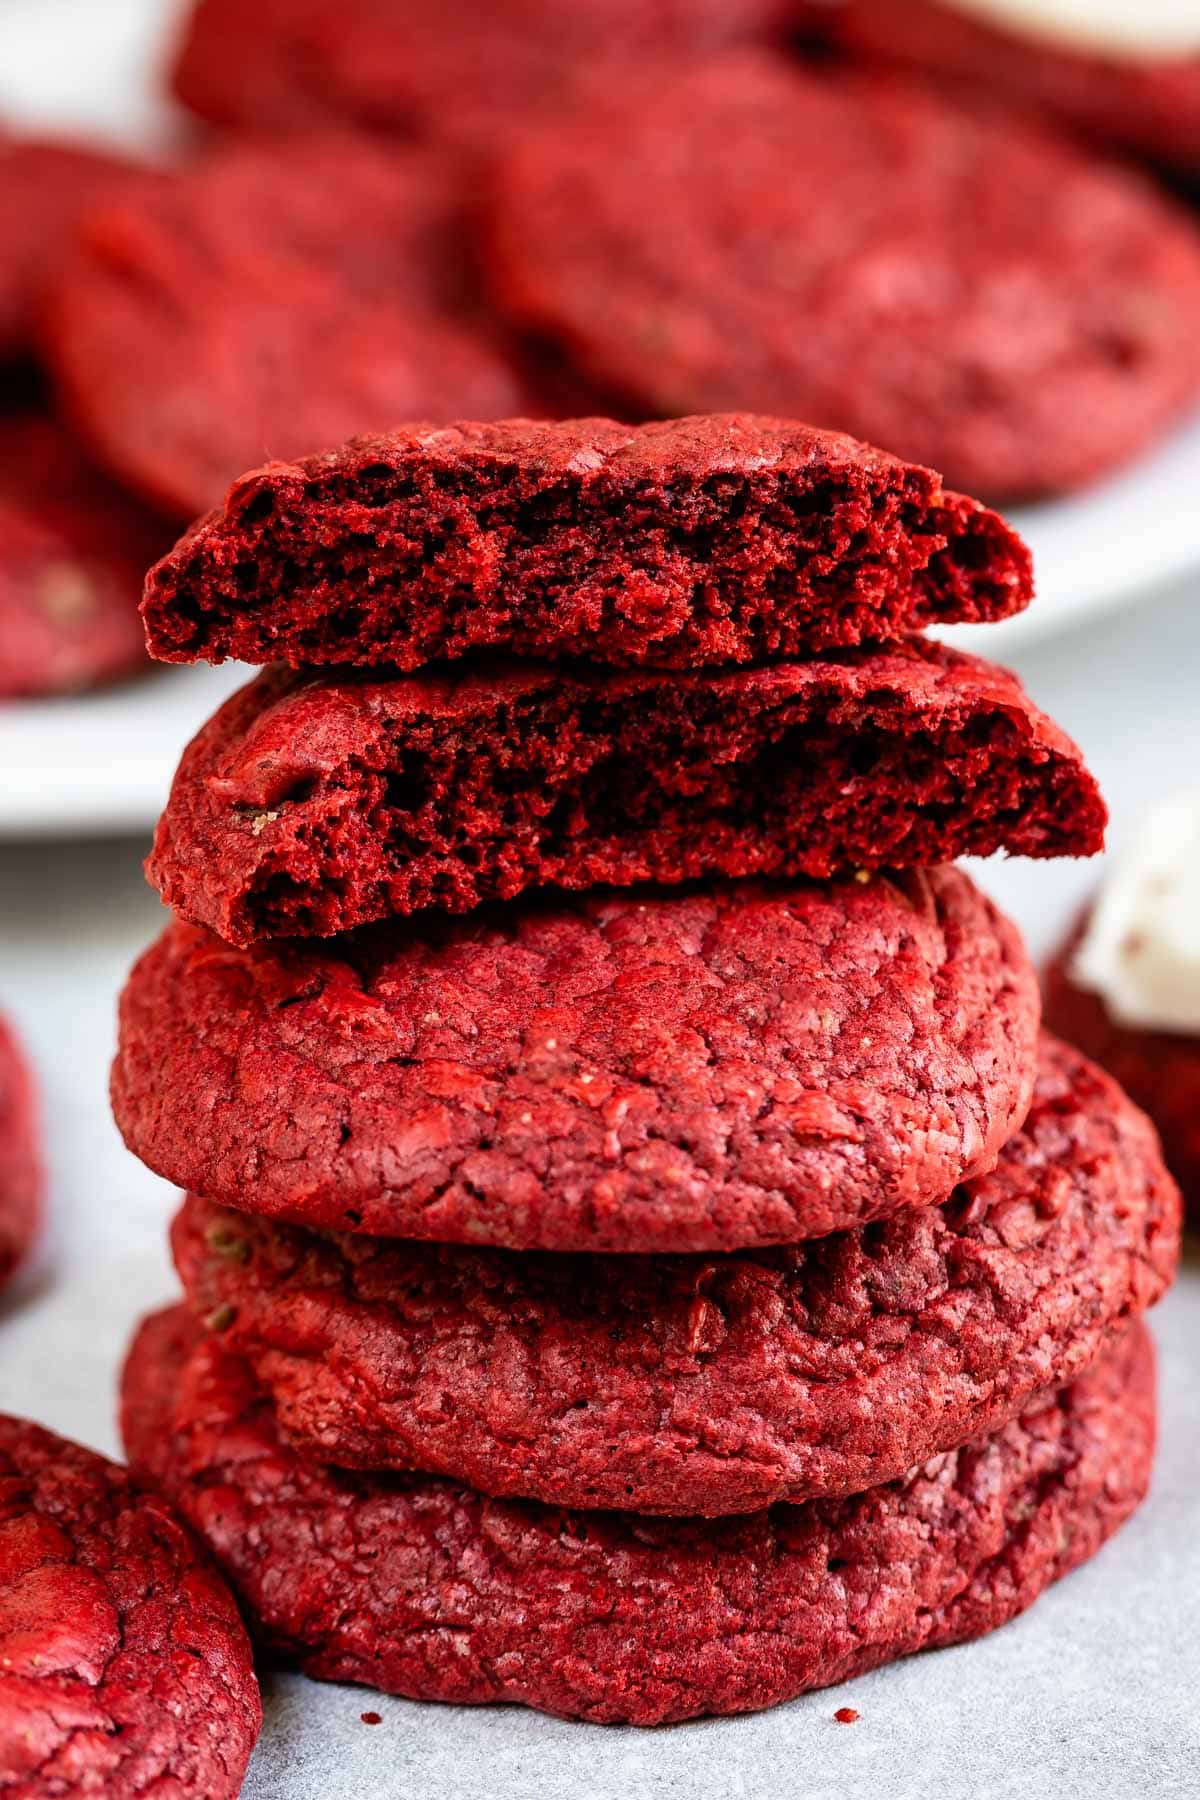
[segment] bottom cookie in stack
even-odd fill
[[[1150,1338],[1139,1323],[1085,1375],[998,1430],[853,1498],[805,1502],[724,1520],[669,1520],[488,1499],[448,1479],[420,1474],[351,1475],[305,1462],[281,1440],[272,1406],[250,1371],[176,1307],[144,1323],[124,1371],[123,1429],[133,1467],[156,1480],[215,1550],[261,1640],[318,1677],[358,1682],[412,1698],[466,1703],[517,1701],[561,1716],[644,1724],[760,1709],[916,1651],[977,1637],[1015,1616],[1054,1581],[1090,1557],[1136,1508],[1148,1485],[1155,1431],[1154,1359]]]

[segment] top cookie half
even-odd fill
[[[620,666],[695,667],[883,642],[933,623],[996,620],[1023,609],[1032,596],[1031,560],[1024,544],[998,514],[944,487],[936,474],[834,432],[757,415],[711,415],[630,427],[605,419],[407,427],[295,463],[271,463],[235,482],[223,506],[200,521],[149,575],[143,611],[150,653],[161,660],[391,665],[407,670],[484,647],[543,658],[584,657]]]

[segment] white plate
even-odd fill
[[[242,677],[233,670],[165,671],[100,695],[30,704],[0,705],[0,837],[146,831],[154,822],[185,739]],[[948,639],[1001,658],[1036,639],[1128,604],[1200,567],[1200,418],[1127,472],[1072,500],[1018,511],[1013,518],[1034,551],[1039,597],[1027,614],[980,634],[974,627],[950,630]],[[0,112],[39,125],[92,130],[138,142],[169,138],[173,116],[162,102],[160,69],[182,0],[0,0]]]
[[[28,703],[0,703],[0,835],[9,837],[78,836],[147,831],[162,809],[182,746],[226,696],[253,672],[233,663],[219,668],[152,669],[144,677],[100,693]]]
[[[1119,474],[1069,499],[1009,511],[1007,515],[1031,547],[1034,558],[1036,598],[1026,613],[981,632],[975,627],[953,627],[940,634],[948,641],[999,658],[1055,632],[1088,622],[1119,606],[1129,605],[1200,570],[1200,418],[1199,414],[1160,446]]]

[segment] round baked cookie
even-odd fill
[[[999,15],[990,20],[944,0],[843,0],[834,7],[813,1],[802,17],[857,54],[878,55],[953,85],[958,93],[970,86],[1035,108],[1102,144],[1114,145],[1190,174],[1200,171],[1200,53],[1192,52],[1138,54],[1131,37],[1127,52],[1052,37],[1048,31],[1020,31],[1017,19],[1009,30]],[[1129,24],[1137,20],[1137,6],[1127,8]]]
[[[511,664],[377,679],[272,668],[231,698],[184,752],[146,869],[176,913],[236,944],[289,935],[324,936],[433,905],[454,913],[551,885],[567,890],[724,876],[825,877],[868,869],[931,866],[968,854],[1088,855],[1102,848],[1106,809],[1077,748],[1037,709],[1009,672],[934,644],[913,640],[892,649],[747,669],[677,674]]]
[[[143,184],[112,195],[87,217],[49,298],[46,351],[76,421],[106,465],[123,481],[177,517],[188,518],[219,502],[232,479],[267,460],[320,450],[358,431],[383,430],[407,418],[501,417],[523,410],[524,390],[508,354],[477,315],[462,220],[466,194],[450,161],[333,133],[300,140],[234,142],[149,189]]]
[[[42,1176],[33,1081],[13,1031],[0,1016],[0,1289],[5,1285],[32,1244],[40,1222],[42,1202]]]
[[[963,1185],[949,1201],[796,1248],[708,1257],[561,1256],[317,1235],[188,1198],[173,1228],[174,1257],[192,1308],[233,1354],[248,1360],[273,1400],[282,1433],[301,1455],[347,1467],[429,1469],[496,1496],[523,1496],[561,1505],[714,1516],[866,1489],[1007,1422],[1043,1392],[1069,1383],[1167,1288],[1179,1258],[1179,1194],[1163,1167],[1152,1127],[1108,1078],[1067,1047],[1044,1039],[1032,1110],[991,1173]]]
[[[304,130],[339,117],[403,133],[455,140],[486,148],[535,114],[557,114],[568,104],[578,76],[618,80],[628,66],[651,56],[681,55],[778,32],[790,23],[795,0],[570,0],[478,0],[467,6],[439,8],[423,0],[259,0],[249,9],[238,0],[196,0],[174,70],[175,92],[194,111],[219,124]]]
[[[115,154],[60,139],[11,137],[0,131],[0,217],[4,222],[0,240],[0,363],[34,354],[39,330],[38,311],[43,284],[68,243],[80,216],[106,188],[129,176],[135,166]]]
[[[162,1485],[214,1550],[262,1639],[317,1677],[360,1682],[413,1698],[461,1703],[516,1701],[560,1716],[642,1724],[758,1710],[913,1652],[980,1636],[1016,1615],[1053,1581],[1092,1555],[1141,1501],[1150,1474],[1155,1416],[1152,1343],[1140,1325],[1073,1387],[1037,1401],[1021,1419],[863,1495],[719,1520],[654,1520],[627,1513],[581,1513],[488,1498],[432,1475],[350,1476],[303,1461],[281,1441],[270,1404],[248,1370],[175,1309],[147,1321],[135,1341],[123,1379],[123,1430],[133,1464]]]
[[[234,1800],[262,1722],[250,1647],[232,1597],[192,1534],[163,1500],[139,1486],[124,1469],[35,1425],[0,1416],[0,1791],[19,1800],[103,1794],[107,1800],[140,1800],[152,1794],[179,1800]]]
[[[1099,162],[1018,117],[965,105],[894,76],[808,72],[762,53],[744,52],[677,71],[650,68],[572,110],[570,118],[529,136],[499,161],[487,235],[493,292],[516,319],[556,340],[641,416],[746,408],[789,414],[850,433],[943,471],[953,485],[992,497],[1038,497],[1081,485],[1127,459],[1156,437],[1200,394],[1200,233],[1191,217],[1138,173]]]
[[[1036,1062],[1038,988],[1016,931],[954,867],[809,885],[717,887],[706,892],[597,894],[370,929],[327,942],[282,940],[240,951],[176,920],[135,966],[124,993],[112,1091],[115,1116],[130,1148],[158,1173],[225,1204],[320,1227],[432,1240],[558,1250],[686,1252],[788,1242],[943,1199],[958,1181],[989,1169],[1028,1108]]]
[[[145,569],[162,552],[164,533],[157,522],[86,460],[61,422],[37,410],[0,415],[0,699],[67,692],[99,685],[147,665],[138,606]]]
[[[1189,1214],[1200,1221],[1200,1036],[1138,1027],[1115,1020],[1101,995],[1077,985],[1072,973],[1073,957],[1084,932],[1082,922],[1047,970],[1043,986],[1048,1019],[1059,1032],[1107,1069],[1152,1119],[1160,1135],[1167,1164],[1182,1187]]]

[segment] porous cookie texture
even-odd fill
[[[95,451],[122,481],[182,521],[219,502],[233,478],[268,459],[323,450],[356,430],[384,429],[403,419],[505,416],[524,407],[524,389],[506,350],[477,314],[461,217],[466,197],[452,165],[414,149],[379,145],[334,133],[284,143],[258,137],[217,148],[160,183],[110,193],[86,218],[52,288],[45,334],[48,357],[75,419]]]
[[[344,119],[395,133],[444,139],[485,151],[537,114],[555,114],[570,105],[578,78],[621,80],[626,69],[649,56],[680,55],[781,32],[793,22],[794,0],[571,0],[491,0],[466,8],[438,8],[423,0],[260,0],[249,10],[238,0],[197,0],[181,40],[174,76],[175,93],[193,111],[222,125],[304,131],[331,119]]]
[[[1054,1581],[1093,1554],[1138,1505],[1148,1483],[1155,1419],[1152,1344],[1140,1326],[1086,1376],[1001,1429],[854,1498],[784,1506],[728,1520],[663,1520],[487,1499],[455,1483],[427,1475],[346,1475],[303,1460],[281,1440],[269,1401],[248,1370],[176,1309],[145,1323],[124,1372],[123,1427],[133,1464],[159,1481],[215,1551],[263,1641],[319,1677],[360,1682],[417,1699],[470,1703],[514,1700],[565,1717],[644,1724],[759,1709],[917,1651],[977,1637],[1014,1617]]]
[[[232,1596],[193,1535],[167,1503],[110,1462],[25,1421],[0,1416],[0,1792],[17,1800],[103,1795],[108,1799],[235,1800],[262,1720],[249,1643]]]
[[[33,1083],[24,1055],[10,1026],[0,1016],[0,1289],[5,1285],[30,1248],[41,1218],[43,1184]]]
[[[1159,1132],[1167,1163],[1181,1186],[1190,1217],[1200,1223],[1200,1035],[1133,1027],[1114,1019],[1101,995],[1076,985],[1071,966],[1082,932],[1081,925],[1049,966],[1043,985],[1047,1014],[1055,1029],[1112,1073],[1137,1104],[1145,1108]]]
[[[106,683],[147,665],[138,606],[145,567],[162,549],[165,535],[156,521],[87,461],[66,429],[54,418],[37,410],[0,415],[0,700],[73,691]]]
[[[1005,670],[913,640],[888,651],[842,653],[837,659],[708,673],[610,672],[513,664],[460,673],[371,678],[272,668],[228,701],[186,750],[146,869],[174,910],[235,944],[288,935],[326,935],[432,905],[456,913],[542,885],[565,889],[743,875],[823,878],[865,868],[931,866],[965,854],[1087,855],[1102,847],[1106,809],[1079,753]]]
[[[1200,393],[1200,234],[1191,215],[1135,171],[1100,161],[1023,117],[946,95],[893,74],[806,70],[764,53],[740,52],[681,69],[647,67],[519,142],[497,170],[486,251],[498,303],[564,347],[592,378],[622,394],[636,416],[742,407],[783,412],[840,428],[943,471],[956,486],[991,497],[1028,498],[1075,488],[1128,459],[1168,427]]]
[[[719,887],[707,892],[604,894],[374,928],[329,942],[282,941],[242,951],[176,921],[136,965],[125,991],[113,1087],[114,1113],[131,1149],[160,1174],[220,1202],[297,1222],[380,1235],[558,1250],[691,1251],[793,1241],[945,1198],[957,1181],[989,1169],[1028,1108],[1036,1062],[1037,985],[1016,931],[955,868],[813,885]]]
[[[1053,42],[1049,34],[1007,31],[1001,22],[941,0],[851,0],[834,7],[812,5],[803,19],[835,33],[842,45],[856,53],[880,56],[963,90],[970,88],[1041,111],[1102,144],[1116,146],[1193,175],[1200,169],[1200,56],[1196,54],[1113,54],[1078,43]]]
[[[948,1202],[791,1249],[702,1257],[561,1256],[317,1235],[188,1198],[173,1228],[174,1255],[193,1309],[233,1354],[248,1360],[273,1399],[282,1433],[298,1452],[317,1461],[367,1469],[422,1468],[457,1478],[488,1494],[641,1512],[718,1515],[866,1489],[1004,1423],[1088,1367],[1167,1287],[1178,1264],[1180,1205],[1148,1121],[1080,1054],[1045,1039],[1031,1113],[992,1173],[962,1185]]]
[[[992,620],[1022,609],[1033,593],[1029,552],[1009,526],[979,503],[943,489],[937,476],[840,435],[783,419],[737,415],[667,419],[634,428],[605,419],[409,427],[354,441],[325,455],[253,471],[149,574],[143,608],[149,648],[161,660],[382,664],[408,669],[482,648],[532,656],[686,668],[888,640],[931,622]]]

